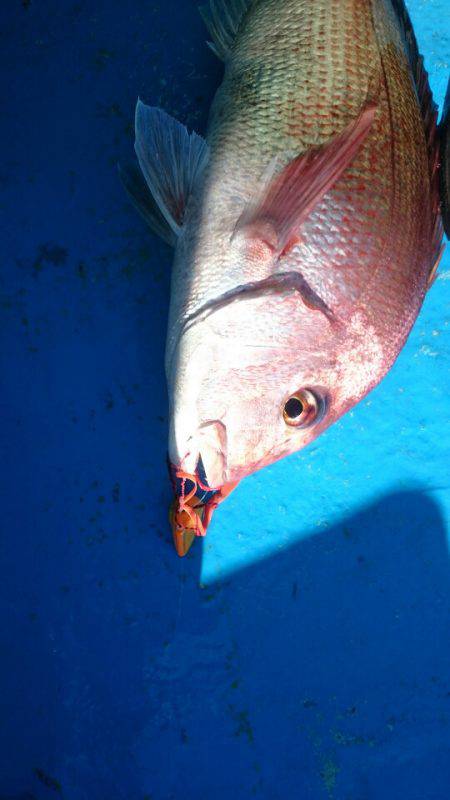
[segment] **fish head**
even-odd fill
[[[207,491],[206,505],[217,505],[241,479],[261,468],[305,447],[359,400],[379,379],[384,369],[383,351],[373,331],[368,330],[365,320],[355,317],[346,325],[304,302],[304,297],[294,288],[282,285],[276,292],[268,292],[267,287],[247,293],[241,292],[210,309],[187,325],[182,335],[168,371],[171,409],[169,456],[174,476],[184,475],[190,486],[196,485],[194,501]]]

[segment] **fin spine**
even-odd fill
[[[208,42],[208,44],[218,58],[225,62],[228,60],[236,37],[243,19],[253,0],[209,0],[208,4],[199,7],[199,11],[213,40]]]

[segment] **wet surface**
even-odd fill
[[[168,519],[171,488],[166,465],[167,409],[163,357],[170,274],[171,249],[151,236],[127,201],[117,176],[116,162],[131,156],[135,98],[162,107],[202,133],[222,68],[204,45],[205,32],[194,3],[105,2],[10,2],[0,36],[5,108],[0,186],[1,417],[0,664],[0,800],[163,800],[255,797],[312,800],[447,800],[450,790],[450,596],[447,527],[450,505],[448,481],[449,257],[447,253],[410,340],[391,374],[369,398],[309,449],[244,481],[217,511],[204,545],[198,542],[184,561],[175,556]],[[443,101],[450,61],[445,2],[409,2],[438,101]]]

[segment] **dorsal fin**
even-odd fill
[[[435,273],[435,265],[440,258],[443,229],[440,204],[442,194],[442,210],[446,210],[446,197],[443,190],[441,174],[441,192],[439,187],[440,175],[440,139],[437,126],[438,108],[434,100],[429,81],[428,73],[424,65],[424,61],[419,51],[418,45],[411,19],[404,0],[390,0],[399,22],[400,28],[403,33],[407,54],[409,59],[421,110],[428,149],[430,184],[432,200],[431,217],[431,257],[433,266],[430,273],[429,286],[433,281]]]
[[[223,61],[227,61],[242,20],[253,0],[209,0],[209,4],[199,7],[199,11],[205,23],[212,38],[212,42],[208,42],[208,44],[215,54]]]
[[[450,82],[449,80],[447,91],[442,120],[440,127],[440,158],[441,162],[440,175],[441,203],[443,220],[446,234],[450,239]]]
[[[412,22],[404,0],[390,0],[399,22],[400,28],[403,33],[406,49],[415,83],[422,112],[430,156],[430,162],[433,166],[435,154],[438,107],[434,102],[427,71],[424,65],[424,60],[420,53]]]

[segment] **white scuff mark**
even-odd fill
[[[418,353],[429,357],[436,357],[440,354],[436,351],[434,351],[428,346],[423,344]],[[416,356],[418,355],[417,353]]]
[[[378,380],[383,372],[384,362],[384,355],[382,343],[374,327],[369,325],[362,314],[356,314],[351,320],[348,331],[349,339],[349,347],[338,355],[337,364],[339,375],[339,383],[342,394],[348,398],[359,398],[371,386]]]
[[[441,271],[439,274],[438,272],[437,280],[444,281],[450,280],[450,270],[445,270],[447,271]]]

